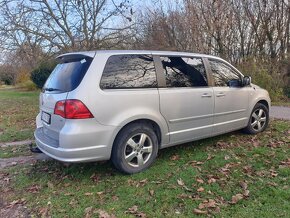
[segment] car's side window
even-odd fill
[[[225,86],[236,87],[240,87],[242,83],[241,82],[241,78],[240,74],[230,67],[230,66],[223,62],[218,60],[210,59],[209,60],[209,61],[213,75],[214,83],[215,81],[215,86]]]
[[[156,74],[152,55],[114,55],[109,58],[104,69],[100,84],[101,89],[118,89],[139,88],[157,88],[157,83]]]
[[[195,57],[190,57],[170,56],[166,57],[164,56],[160,56],[166,79],[166,87],[201,87],[208,86],[205,67],[201,58]]]

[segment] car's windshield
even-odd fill
[[[50,92],[56,91],[57,92],[68,92],[73,90],[79,85],[87,71],[91,63],[91,58],[83,58],[79,59],[76,59],[68,61],[66,61],[57,65],[47,80],[43,88],[43,92],[47,91]]]

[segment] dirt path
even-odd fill
[[[35,142],[34,140],[26,140],[22,141],[10,142],[0,143],[0,147],[4,147],[15,146],[23,145],[27,145],[31,144]]]
[[[278,106],[272,106],[270,109],[270,117],[280,119],[290,120],[290,107]]]
[[[50,158],[44,154],[36,154],[34,155],[28,156],[24,156],[9,158],[0,158],[0,170],[6,167],[15,166],[19,164],[32,163],[33,161],[40,160],[49,160]]]

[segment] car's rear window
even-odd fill
[[[43,91],[57,92],[59,93],[64,92],[68,92],[73,90],[79,85],[87,71],[91,63],[92,59],[87,57],[84,58],[74,59],[73,59],[62,62],[64,63],[59,63],[55,68],[47,80],[43,88]]]

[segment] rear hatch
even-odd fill
[[[40,109],[41,121],[43,125],[43,129],[42,130],[45,135],[51,139],[58,141],[59,139],[59,133],[65,123],[66,119],[58,115],[55,115],[54,112],[55,106],[57,102],[62,100],[66,100],[69,92],[77,88],[81,82],[87,71],[92,61],[93,57],[85,55],[77,54],[67,54],[69,55],[60,56],[58,59],[59,62],[47,80],[44,86],[40,95]]]

